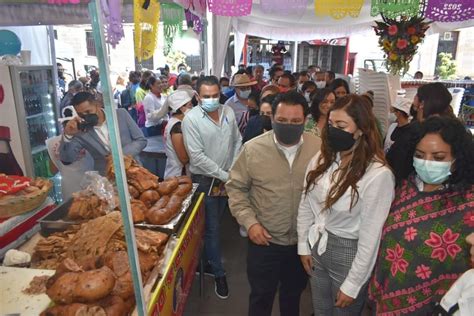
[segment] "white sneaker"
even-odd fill
[[[247,231],[244,226],[240,226],[239,232],[242,238],[243,237],[245,238],[248,237],[248,235]]]

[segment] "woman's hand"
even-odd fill
[[[307,274],[310,276],[312,275],[313,267],[312,255],[300,255],[300,258],[303,266]]]
[[[345,294],[340,290],[339,289],[336,299],[335,307],[343,308],[347,307],[353,303],[355,299]]]

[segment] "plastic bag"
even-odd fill
[[[106,201],[108,206],[108,211],[114,210],[117,206],[115,195],[115,191],[113,186],[106,177],[101,176],[97,171],[87,171],[84,176],[80,184],[81,187],[85,193],[89,193],[94,194],[101,199]]]

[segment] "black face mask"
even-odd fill
[[[260,117],[262,124],[263,129],[266,131],[272,130],[272,122],[270,117],[266,115],[261,115]]]
[[[355,142],[354,135],[341,129],[332,126],[328,126],[327,132],[329,144],[333,151],[338,152],[345,151],[350,149],[354,146]]]
[[[84,121],[78,124],[78,128],[83,131],[86,131],[91,129],[98,124],[98,115],[95,113],[91,114],[89,114],[81,115],[81,117]]]
[[[249,116],[254,116],[259,114],[259,109],[249,109]]]
[[[272,124],[273,129],[278,141],[285,145],[292,145],[297,144],[301,137],[304,131],[304,123],[296,125],[297,124],[285,124],[274,122]]]

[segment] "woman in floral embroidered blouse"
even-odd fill
[[[305,126],[305,131],[313,134],[316,136],[321,137],[321,131],[323,127],[327,124],[328,116],[329,109],[334,105],[336,97],[333,91],[327,88],[317,90],[317,91],[311,102],[310,107],[311,117],[308,121]]]
[[[469,256],[465,239],[474,229],[474,148],[472,137],[458,120],[450,118],[432,117],[424,122],[414,155],[415,174],[403,181],[396,191],[396,196],[382,234],[382,241],[369,291],[370,298],[374,301],[377,315],[398,315],[402,314],[421,315],[430,315],[434,304],[439,301],[450,287],[469,267]]]

